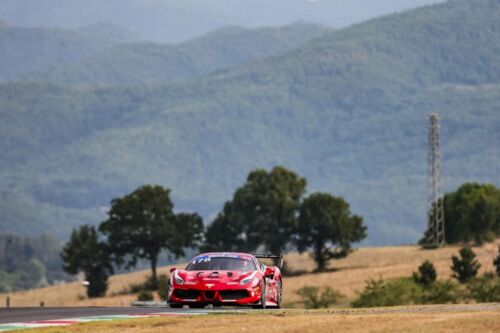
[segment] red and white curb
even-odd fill
[[[143,318],[163,317],[181,315],[197,315],[208,314],[205,312],[177,312],[173,313],[160,313],[140,314],[118,315],[113,315],[93,316],[77,318],[72,318],[56,320],[46,320],[27,322],[0,324],[0,332],[4,332],[18,330],[35,328],[39,328],[59,326],[66,326],[81,323],[101,321],[108,321]]]

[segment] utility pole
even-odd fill
[[[429,122],[428,125],[428,149],[427,172],[427,202],[428,224],[427,245],[432,246],[442,246],[445,242],[444,200],[444,199],[441,193],[441,165],[440,142],[439,119],[437,113],[432,113],[428,115]]]

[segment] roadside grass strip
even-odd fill
[[[0,324],[0,332],[4,332],[22,330],[35,328],[39,328],[59,326],[66,326],[81,323],[104,321],[109,321],[144,318],[162,317],[184,315],[202,315],[207,314],[207,312],[203,312],[191,312],[159,313],[139,314],[117,315],[113,315],[93,316],[77,318],[72,318],[56,320],[44,320],[27,322]]]

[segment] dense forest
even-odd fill
[[[49,231],[64,239],[75,225],[102,222],[110,199],[122,195],[143,184],[152,183],[175,189],[174,199],[177,209],[200,212],[209,223],[250,169],[285,165],[308,178],[310,191],[324,191],[342,195],[361,216],[370,231],[366,244],[391,244],[417,242],[426,227],[425,205],[426,185],[426,113],[438,112],[441,116],[444,190],[453,190],[467,179],[499,184],[500,98],[500,2],[492,0],[457,0],[376,19],[341,30],[329,32],[288,50],[284,48],[277,54],[187,80],[130,85],[85,86],[29,81],[5,82],[0,84],[0,189],[1,231],[36,235],[43,231]],[[112,77],[103,82],[114,82]]]

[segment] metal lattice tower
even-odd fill
[[[428,160],[427,179],[428,199],[427,203],[428,223],[427,244],[437,246],[443,245],[445,241],[444,200],[444,199],[441,193],[441,165],[440,142],[439,119],[437,113],[432,113],[428,115],[429,122],[428,125]]]

